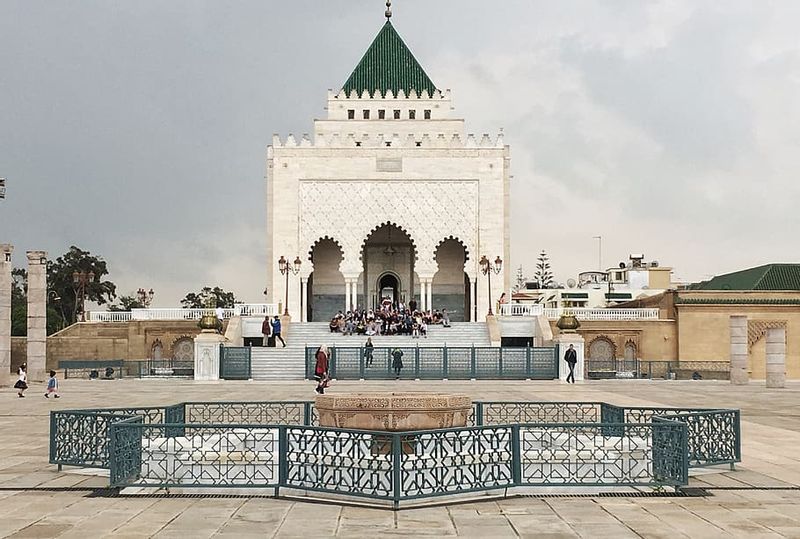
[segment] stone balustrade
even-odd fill
[[[197,320],[206,314],[215,314],[215,309],[158,308],[149,308],[145,309],[133,309],[129,311],[95,311],[87,313],[87,322],[125,322],[133,320],[141,321],[150,320]],[[223,309],[223,319],[228,319],[234,316],[270,316],[279,314],[277,304],[238,304],[233,308]]]

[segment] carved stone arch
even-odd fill
[[[307,253],[308,255],[307,260],[313,264],[313,253],[315,248],[320,244],[324,242],[330,242],[334,244],[339,250],[342,255],[342,260],[344,260],[345,254],[344,248],[340,242],[336,239],[327,235],[325,235],[318,238],[310,247]]]
[[[589,344],[587,348],[587,353],[588,359],[597,360],[613,360],[617,358],[616,347],[613,340],[606,336],[597,336]]]
[[[361,243],[359,250],[359,261],[363,258],[364,249],[369,241],[376,232],[382,228],[387,226],[396,228],[405,234],[410,242],[414,253],[414,261],[418,260],[420,251],[414,238],[410,231],[401,225],[393,221],[385,221],[370,229],[369,233],[365,237]]]
[[[159,360],[164,359],[163,355],[164,349],[162,342],[158,337],[152,343],[150,349],[150,353],[149,358],[155,360]]]
[[[194,359],[194,338],[188,335],[183,335],[173,340],[171,346],[171,354],[173,359],[189,361]]]
[[[638,351],[638,344],[632,339],[627,339],[624,344],[623,351],[623,356],[625,360],[633,360],[637,359]]]
[[[465,258],[465,263],[470,260],[470,253],[468,244],[459,237],[452,235],[447,236],[449,237],[444,237],[438,242],[433,250],[431,258],[435,260],[438,254],[439,249],[444,243],[448,241],[453,240],[460,244],[464,248]]]

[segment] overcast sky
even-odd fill
[[[512,152],[512,264],[533,275],[537,251],[545,248],[560,282],[598,264],[596,235],[603,236],[603,266],[614,265],[634,252],[674,267],[677,279],[694,280],[772,261],[800,262],[800,1],[706,1],[395,0],[393,23],[438,87],[452,89],[457,114],[465,118],[469,132],[494,133],[503,127]],[[323,116],[327,88],[339,89],[383,23],[383,0],[95,1],[1,0],[0,9],[0,175],[8,178],[7,200],[0,202],[0,241],[15,244],[15,265],[25,265],[24,250],[45,249],[54,257],[74,244],[105,257],[120,293],[129,294],[141,286],[155,289],[158,306],[174,306],[187,291],[218,284],[246,301],[261,301],[266,264],[265,255],[265,148],[274,133],[311,133],[312,119]]]

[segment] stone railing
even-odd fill
[[[507,303],[499,306],[498,313],[501,316],[538,316],[542,315],[544,310],[542,304],[534,304],[530,303],[526,304],[516,303]]]
[[[575,315],[578,320],[593,321],[611,321],[634,320],[659,320],[659,309],[655,308],[646,309],[624,309],[602,308],[593,309],[589,308],[544,308],[544,315],[551,320],[557,320],[566,311]]]
[[[156,308],[134,309],[130,311],[95,311],[87,313],[87,322],[124,322],[134,320],[197,320],[206,314],[215,314],[215,309]],[[223,309],[223,319],[228,319],[234,316],[263,316],[279,314],[277,304],[238,304],[233,308]]]

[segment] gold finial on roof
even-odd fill
[[[387,19],[387,21],[391,18],[392,14],[391,9],[391,0],[387,0],[386,2],[386,6],[387,8],[385,12],[385,15]]]

